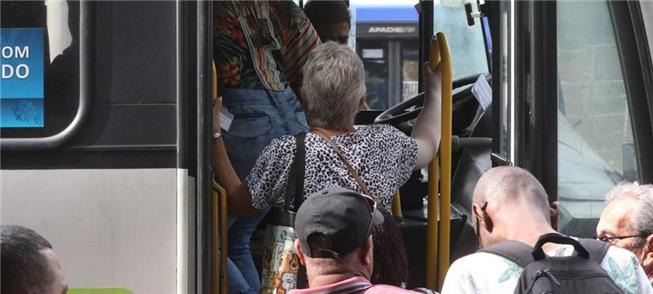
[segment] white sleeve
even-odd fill
[[[624,249],[613,246],[611,246],[605,256],[601,264],[601,266],[621,289],[627,294],[653,294],[653,290],[647,277],[640,265],[637,259],[631,252]]]
[[[464,294],[466,293],[473,294],[477,292],[474,290],[473,281],[471,274],[468,268],[468,264],[465,262],[465,258],[461,258],[453,263],[450,267],[447,273],[442,289],[441,294]]]

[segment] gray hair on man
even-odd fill
[[[319,127],[337,129],[347,129],[352,125],[360,104],[366,93],[365,74],[362,62],[356,53],[347,46],[338,44],[330,41],[319,46],[312,51],[303,69],[303,84],[302,89],[305,100],[305,111],[311,127]]]
[[[609,191],[606,197],[606,205],[615,200],[627,197],[632,197],[636,198],[636,208],[630,215],[629,222],[635,232],[641,236],[647,236],[653,233],[653,185],[641,185],[636,182],[622,182]],[[632,245],[637,248],[644,246],[645,238],[640,238]]]

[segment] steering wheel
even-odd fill
[[[374,122],[376,124],[388,124],[396,126],[400,124],[416,118],[422,110],[425,93],[423,92],[412,97],[395,105],[378,115]],[[489,80],[489,75],[479,73],[467,76],[454,81],[452,86],[454,90],[452,99],[454,104],[459,100],[470,96],[472,87],[468,85],[474,84],[480,75],[485,75]]]

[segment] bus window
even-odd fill
[[[80,35],[80,3],[75,1],[2,1],[2,27],[0,39],[2,54],[1,64],[2,68],[0,119],[1,137],[6,138],[37,138],[51,136],[61,132],[70,125],[77,114],[80,97],[79,61]]]
[[[414,42],[402,41],[401,44],[401,70],[402,100],[408,99],[418,94],[418,71],[419,67],[418,50],[418,44]]]
[[[605,195],[612,186],[621,181],[637,181],[637,170],[633,136],[621,63],[618,52],[616,40],[607,1],[589,3],[580,1],[562,1],[557,3],[558,72],[559,76],[558,111],[558,197],[563,209],[560,225],[562,232],[569,234],[586,234],[593,231],[591,221],[582,226],[572,220],[595,220],[601,212]]]
[[[461,0],[443,0],[439,1],[434,1],[434,32],[440,31],[446,34],[452,57],[453,65],[453,74],[454,80],[464,77],[488,72],[488,62],[483,37],[483,33],[480,20],[476,19],[474,25],[470,26],[467,23],[464,3],[469,1]]]
[[[386,109],[417,94],[418,73],[418,15],[414,6],[419,2],[415,0],[406,0],[380,4],[378,1],[360,0],[354,0],[349,3],[355,19],[355,41],[356,51],[363,61],[366,73],[367,99],[368,106],[373,109]]]

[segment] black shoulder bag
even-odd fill
[[[274,218],[273,216],[274,224],[267,225],[265,240],[265,251],[262,264],[261,283],[261,293],[283,293],[291,290],[297,288],[298,277],[300,266],[299,258],[294,251],[294,223],[295,215],[304,198],[303,192],[304,186],[305,162],[305,141],[306,133],[301,133],[295,136],[297,148],[291,167],[286,190],[285,201],[283,208],[273,208]]]

